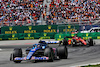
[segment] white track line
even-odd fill
[[[69,67],[77,67],[84,66],[91,65],[95,65],[100,64],[100,62],[96,62],[98,63],[91,63],[79,65],[71,66]]]

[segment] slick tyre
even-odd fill
[[[58,55],[60,59],[67,59],[68,57],[68,51],[66,46],[59,46],[57,49],[57,55]]]
[[[49,62],[53,62],[54,60],[54,53],[52,48],[46,48],[44,52],[44,56],[49,57],[48,63]]]
[[[12,53],[13,56],[13,61],[16,63],[20,63],[22,61],[18,61],[14,60],[15,57],[22,57],[22,49],[20,48],[15,48],[13,51],[13,55]]]
[[[89,41],[88,45],[90,46],[94,46],[93,39],[91,37],[89,40],[88,38],[88,43]]]

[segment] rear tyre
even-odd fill
[[[88,45],[90,46],[94,46],[93,39],[91,38],[89,39],[88,40]]]
[[[46,48],[44,52],[44,56],[49,57],[48,63],[49,62],[53,62],[54,58],[54,53],[52,48]]]
[[[68,51],[66,46],[59,46],[57,49],[57,55],[58,55],[60,59],[67,59],[68,55]]]
[[[12,55],[13,55],[13,61],[16,63],[20,63],[22,61],[18,61],[14,60],[15,57],[22,57],[22,49],[20,48],[15,48],[13,51]]]

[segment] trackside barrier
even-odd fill
[[[61,40],[66,36],[72,37],[76,35],[79,37],[80,37],[86,40],[86,39],[90,38],[95,39],[100,39],[100,32],[95,32],[93,33],[81,33],[73,34],[69,33],[65,34],[67,33],[63,34],[55,34],[55,40],[59,40],[60,41]],[[69,41],[71,38],[68,38]]]
[[[0,40],[25,40],[28,39],[26,40],[31,39],[54,39],[54,35],[57,33],[20,33],[16,34],[0,34]]]
[[[61,40],[66,36],[75,36],[75,34],[70,34],[73,32],[75,32],[75,30],[80,31],[81,27],[83,31],[84,26],[75,25],[69,24],[65,24],[63,25],[46,25],[32,26],[15,26],[1,27],[0,41],[1,40],[16,40],[31,39],[50,39]],[[77,33],[77,36],[82,37],[84,39],[92,38],[95,39],[100,39],[100,32],[96,32],[94,33]],[[72,38],[67,38],[70,39]],[[86,28],[88,28],[87,26]]]
[[[66,36],[72,37],[76,35],[76,34],[66,33],[68,34],[64,33],[57,34],[55,33],[20,33],[16,34],[0,34],[0,40],[18,40],[31,39],[53,39],[61,41],[59,40],[61,40]],[[100,32],[96,32],[92,33],[78,33],[77,32],[77,36],[82,38],[85,39],[91,38],[96,39],[100,39]],[[71,38],[68,38],[69,41]]]
[[[11,26],[1,27],[1,34],[12,34],[25,33],[61,33],[68,32],[66,33],[71,32],[77,30],[79,30],[79,25],[74,25],[74,26],[70,24],[65,24],[61,25],[45,25],[31,26]]]

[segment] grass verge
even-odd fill
[[[100,67],[100,64],[96,64],[98,65],[94,65],[82,66],[80,67]]]

